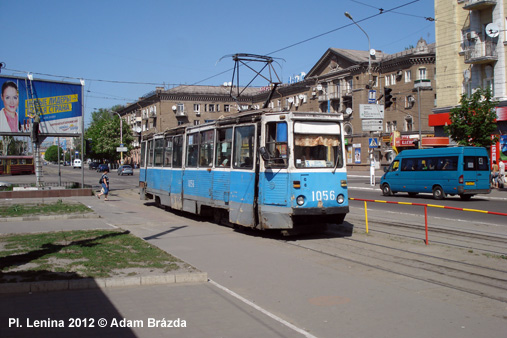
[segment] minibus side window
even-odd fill
[[[476,170],[475,157],[473,156],[464,156],[464,170],[467,171],[474,171]]]
[[[399,170],[399,160],[394,160],[396,161],[393,161],[390,167],[389,171],[391,172],[395,172]]]
[[[489,166],[489,162],[488,157],[484,156],[478,156],[477,159],[477,170],[480,171],[490,171]]]

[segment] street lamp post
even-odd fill
[[[366,36],[368,41],[368,69],[369,79],[368,86],[371,87],[372,83],[371,64],[371,50],[370,39],[368,35],[364,30],[352,17],[349,12],[345,12],[344,15],[352,21]]]
[[[368,84],[367,88],[370,89],[372,85],[371,61],[371,53],[372,55],[371,48],[370,39],[368,35],[364,29],[356,22],[348,12],[345,12],[344,15],[349,19],[366,35],[368,42],[368,75],[369,77]],[[375,185],[375,159],[373,155],[373,149],[369,147],[370,165],[370,185],[373,186]],[[371,133],[370,131],[370,135],[371,137]]]
[[[120,147],[123,147],[123,142],[122,129],[123,131],[122,124],[123,120],[121,116],[118,112],[113,112],[118,115],[120,119]],[[121,165],[123,165],[123,151],[119,152],[121,153]]]

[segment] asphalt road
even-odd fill
[[[438,242],[433,239],[438,235],[431,234],[430,245],[425,245],[420,229],[421,221],[420,207],[373,205],[369,211],[371,231],[367,234],[364,230],[363,205],[351,204],[351,213],[347,216],[344,227],[331,226],[324,234],[286,238],[277,234],[252,231],[239,231],[217,225],[203,218],[156,208],[152,202],[139,200],[134,191],[127,194],[118,190],[137,187],[137,170],[133,177],[119,177],[114,170],[110,175],[112,188],[111,201],[103,204],[108,210],[107,224],[125,229],[206,272],[213,283],[233,292],[266,311],[317,337],[492,337],[503,336],[507,327],[507,318],[505,293],[507,289],[507,263],[500,254],[487,252],[487,247],[497,246],[494,250],[507,255],[507,245],[501,241],[491,244],[491,238],[486,236],[461,238],[457,231],[441,234]],[[490,237],[501,237],[506,227],[489,221],[489,215],[481,215],[482,224],[466,217],[458,223],[454,216],[430,217],[434,228],[463,228],[484,231],[494,229],[497,233]],[[364,177],[356,179],[351,177],[349,181],[351,197],[380,199],[380,192],[365,189]],[[61,171],[63,181],[69,181],[81,176],[77,170],[63,167]],[[466,202],[446,200],[442,202],[469,206],[473,203],[489,204],[502,203],[502,199]],[[99,173],[85,169],[85,182],[97,186]],[[24,180],[35,180],[34,176],[7,176],[1,179]],[[54,179],[54,168],[45,168],[47,180]],[[237,309],[246,313],[255,313],[257,309],[242,306]],[[400,196],[392,199],[421,201],[421,197],[413,199]],[[245,332],[245,336],[256,336],[249,332]],[[221,316],[220,309],[216,309],[216,315]]]

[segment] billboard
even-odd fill
[[[40,134],[50,136],[58,136],[62,135],[69,136],[73,135],[77,136],[82,133],[82,121],[83,117],[82,100],[82,84],[41,80],[29,80],[28,78],[0,76],[0,85],[2,89],[0,107],[0,135],[30,136],[31,119],[30,115],[37,111],[40,116],[40,125],[39,130]]]

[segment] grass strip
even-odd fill
[[[53,215],[79,213],[85,213],[92,212],[92,210],[86,206],[80,203],[65,203],[60,199],[53,203],[41,203],[35,204],[31,203],[25,204],[20,204],[4,205],[0,206],[0,217],[17,217],[37,215]]]
[[[159,273],[181,269],[194,270],[191,266],[126,231],[116,230],[93,230],[89,231],[68,231],[45,233],[0,236],[0,283],[12,282],[88,278],[101,278],[117,276],[131,276],[148,271],[155,271]]]

